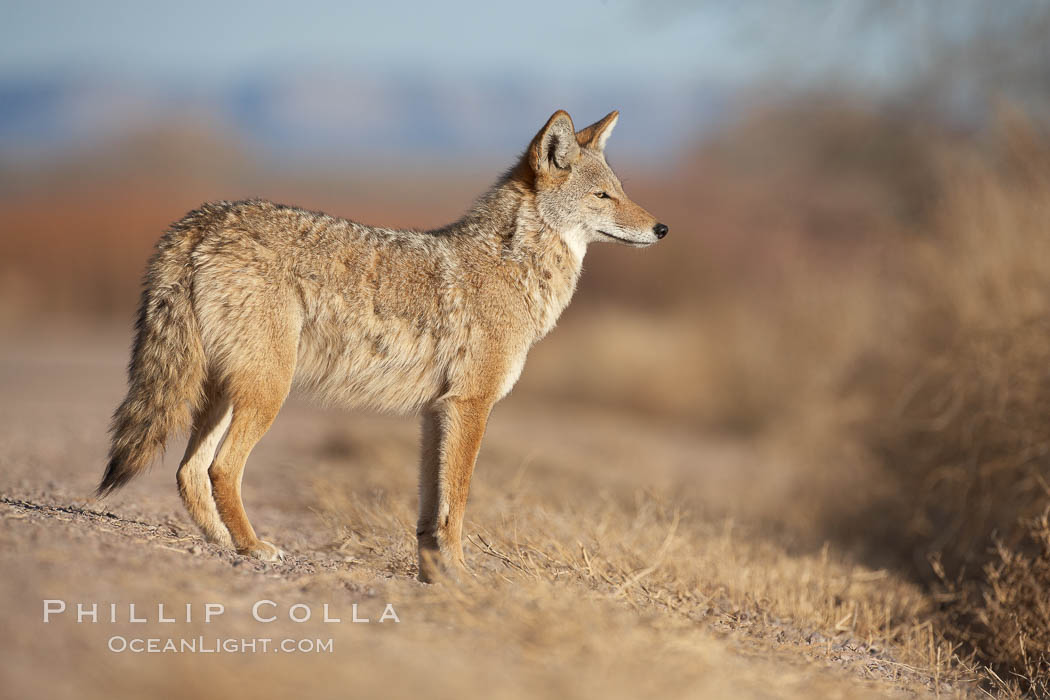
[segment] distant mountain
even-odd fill
[[[672,87],[655,80],[649,84],[594,83],[552,86],[520,76],[479,79],[458,79],[424,74],[305,72],[248,76],[206,89],[173,81],[114,80],[101,76],[49,76],[0,81],[0,155],[11,160],[56,157],[69,150],[88,148],[160,125],[187,122],[233,135],[255,153],[296,162],[321,162],[359,158],[367,160],[460,154],[469,160],[506,159],[521,148],[555,108],[567,108],[582,127],[616,107],[624,113],[616,138],[616,154],[659,160],[726,118],[731,97],[712,87]]]

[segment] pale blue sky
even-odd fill
[[[522,77],[571,76],[576,80],[593,76],[599,81],[640,80],[669,84],[696,83],[732,88],[762,78],[770,84],[789,85],[831,79],[857,81],[860,90],[882,89],[906,80],[927,63],[929,48],[980,31],[993,33],[1000,24],[1015,28],[1017,19],[1037,13],[1045,0],[1019,0],[1001,5],[980,0],[774,0],[529,0],[516,2],[435,0],[425,2],[306,0],[296,2],[195,0],[168,2],[124,0],[0,0],[0,79],[76,71],[216,83],[260,71],[318,69],[349,72],[389,69],[463,78],[511,71]]]
[[[634,0],[539,0],[527,2],[339,2],[316,0],[293,2],[256,1],[227,3],[199,0],[156,2],[125,0],[54,0],[4,3],[0,48],[0,70],[8,77],[52,70],[77,69],[204,80],[223,79],[260,68],[312,66],[355,69],[385,66],[443,73],[515,71],[542,76],[564,72],[663,80],[727,77],[749,69],[747,52],[734,47],[725,26],[726,8],[698,10],[685,3],[641,3]]]

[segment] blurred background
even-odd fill
[[[1044,514],[1050,492],[1050,153],[1050,7],[1044,1],[722,2],[357,3],[345,2],[158,3],[4,2],[0,47],[0,326],[10,338],[42,325],[58,329],[55,343],[70,342],[65,330],[87,326],[128,333],[148,252],[167,225],[204,200],[265,197],[374,224],[429,228],[457,219],[517,156],[554,109],[567,109],[579,128],[618,108],[622,116],[607,151],[629,194],[671,227],[668,240],[648,251],[594,245],[578,295],[557,331],[537,349],[512,400],[617,412],[721,440],[744,441],[767,455],[777,474],[743,492],[753,518],[812,548],[830,540],[875,567],[890,567],[921,583],[936,601],[945,633],[987,662],[1030,676],[1047,660],[1050,535]]]

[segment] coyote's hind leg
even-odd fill
[[[275,363],[254,376],[244,372],[230,377],[227,384],[232,405],[232,418],[226,438],[209,471],[217,511],[228,529],[237,552],[267,561],[283,559],[284,553],[273,545],[258,538],[244,510],[241,491],[241,485],[245,463],[252,449],[269,428],[280,409],[290,389],[294,363]]]
[[[194,417],[191,435],[177,473],[177,481],[180,495],[192,519],[199,527],[207,541],[227,546],[233,545],[230,534],[220,517],[212,493],[212,486],[208,472],[222,438],[230,424],[232,412],[229,401],[219,393],[215,385],[209,382],[204,400]]]

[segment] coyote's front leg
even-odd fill
[[[468,496],[470,481],[492,403],[485,400],[445,399],[426,409],[423,419],[423,438],[420,489],[420,512],[417,529],[419,560],[419,580],[431,583],[438,575],[465,571],[461,539],[464,510]]]

